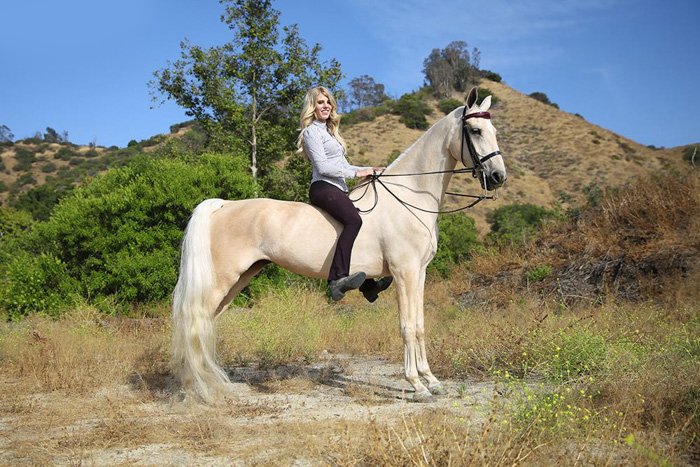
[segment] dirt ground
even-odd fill
[[[411,402],[412,390],[403,377],[403,365],[369,357],[354,357],[323,354],[315,364],[261,369],[250,367],[229,369],[234,386],[233,395],[216,408],[184,402],[170,374],[134,375],[130,384],[74,394],[59,391],[26,395],[21,382],[2,378],[3,393],[17,394],[0,402],[0,465],[319,465],[333,463],[350,463],[354,442],[371,430],[384,430],[414,422],[417,416],[453,417],[477,425],[488,416],[488,408],[495,392],[494,383],[443,381],[449,393],[425,404]]]

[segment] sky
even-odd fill
[[[647,146],[670,147],[700,142],[700,0],[398,0],[279,0],[272,3],[281,13],[280,26],[298,24],[301,37],[310,45],[320,43],[322,60],[338,59],[345,75],[344,83],[361,75],[371,75],[395,99],[424,85],[423,62],[433,49],[442,49],[457,39],[481,50],[481,68],[497,72],[507,84],[521,93],[543,92],[564,111],[579,114],[589,121]],[[153,102],[148,84],[156,72],[179,58],[182,39],[203,47],[221,46],[231,39],[231,31],[219,19],[225,8],[216,0],[122,0],[115,2],[88,0],[6,0],[0,9],[0,125],[6,125],[19,140],[51,127],[75,143],[125,147],[132,138],[138,141],[169,131],[170,125],[190,119],[172,100],[160,105]]]

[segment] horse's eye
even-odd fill
[[[476,135],[480,135],[481,134],[481,130],[478,128],[471,128],[470,130],[472,134]]]

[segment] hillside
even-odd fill
[[[500,191],[498,200],[482,202],[467,213],[477,220],[477,225],[482,233],[489,229],[485,219],[487,212],[504,205],[515,203],[531,203],[548,207],[557,201],[565,201],[564,205],[577,204],[585,200],[586,189],[594,185],[601,188],[619,186],[650,172],[673,167],[682,168],[681,156],[682,148],[668,149],[651,149],[586,121],[582,118],[537,101],[501,83],[484,80],[480,83],[498,97],[498,101],[491,109],[494,124],[498,130],[499,145],[505,158],[509,179]],[[423,131],[407,129],[395,115],[384,115],[373,121],[346,126],[343,130],[353,161],[360,164],[385,164],[388,156],[394,151],[402,152],[421,135]],[[480,189],[468,174],[452,180],[450,191],[478,194]],[[432,124],[444,115],[436,109],[427,119]],[[448,206],[458,206],[462,200],[455,197],[447,197]],[[464,96],[454,95],[461,100]]]
[[[480,83],[498,98],[492,109],[493,121],[499,132],[499,143],[505,158],[509,178],[496,201],[485,201],[467,213],[476,219],[479,230],[483,233],[488,231],[486,214],[497,207],[514,203],[530,203],[549,207],[558,201],[565,207],[585,202],[587,191],[594,187],[620,186],[645,174],[674,167],[683,168],[681,160],[682,148],[666,149],[651,149],[586,121],[582,117],[565,112],[529,97],[501,83],[485,80]],[[166,139],[166,135],[157,135],[128,148],[91,148],[65,144],[25,141],[0,147],[0,205],[6,205],[10,194],[18,194],[56,179],[67,179],[71,184],[115,165],[120,165],[139,152],[148,151]],[[406,128],[395,115],[383,115],[372,121],[342,126],[343,133],[349,145],[349,156],[355,164],[384,165],[391,155],[401,153],[424,132]],[[453,178],[450,191],[476,194],[481,193],[478,185],[468,174]],[[443,116],[432,101],[433,113],[427,117],[431,125]],[[458,207],[463,199],[448,196],[447,207]],[[184,132],[181,127],[175,137],[181,137]],[[454,95],[461,100],[464,96]]]

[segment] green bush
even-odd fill
[[[15,319],[27,314],[38,312],[56,315],[63,308],[70,305],[73,296],[79,291],[79,286],[76,280],[69,275],[65,264],[59,259],[50,254],[43,253],[37,256],[23,252],[11,258],[4,271],[3,279],[0,283],[0,309],[6,310],[11,318]]]
[[[440,277],[446,277],[455,265],[469,258],[471,254],[481,248],[481,244],[478,238],[478,233],[474,219],[461,212],[442,215],[438,216],[438,248],[436,253],[428,268],[428,270],[438,274]]]
[[[393,113],[394,113],[400,116],[400,121],[406,125],[406,127],[414,129],[428,129],[428,123],[425,116],[431,113],[430,107],[416,94],[404,94],[400,99],[393,104]]]
[[[199,157],[171,159],[138,157],[128,166],[106,172],[84,187],[77,189],[58,204],[47,221],[38,223],[23,239],[24,258],[42,257],[65,282],[56,282],[54,276],[36,276],[32,286],[12,300],[4,299],[1,306],[10,314],[23,314],[38,309],[60,309],[57,297],[69,301],[66,290],[73,290],[85,300],[93,300],[110,295],[122,303],[156,301],[168,298],[175,284],[179,259],[179,248],[184,228],[194,207],[204,199],[218,197],[232,199],[251,197],[253,193],[252,181],[247,174],[246,155],[208,154]],[[3,280],[5,290],[15,291],[24,287],[17,282],[25,279],[19,272],[19,263]],[[40,293],[50,297],[50,303],[43,304]]]
[[[463,103],[457,99],[453,98],[447,98],[439,101],[438,106],[439,110],[446,115],[448,114],[457,108],[463,105]]]
[[[10,205],[15,208],[25,211],[31,214],[35,220],[47,220],[54,206],[73,189],[72,183],[68,180],[60,178],[51,178],[45,183],[26,191],[10,201]]]
[[[57,169],[56,165],[55,164],[51,162],[48,162],[41,167],[42,172],[47,173],[51,173],[56,171]]]
[[[34,152],[22,147],[15,148],[15,157],[17,162],[14,167],[14,171],[25,171],[30,170],[33,163],[37,160]]]
[[[502,77],[498,73],[488,70],[480,70],[480,73],[483,78],[493,81],[498,82],[502,82]]]
[[[491,231],[488,235],[489,240],[497,244],[521,245],[527,242],[545,220],[560,217],[555,211],[527,203],[525,204],[514,204],[501,207],[493,211],[487,215],[487,220],[491,225]]]
[[[481,104],[486,97],[491,96],[491,104],[492,106],[496,105],[499,101],[499,98],[489,89],[485,87],[480,86],[478,89],[478,99],[476,103]]]
[[[78,155],[75,151],[68,147],[62,147],[55,153],[55,158],[62,160],[67,161]]]
[[[543,103],[552,106],[556,108],[560,107],[556,104],[550,101],[548,97],[545,93],[541,92],[534,92],[528,95],[530,97]]]

